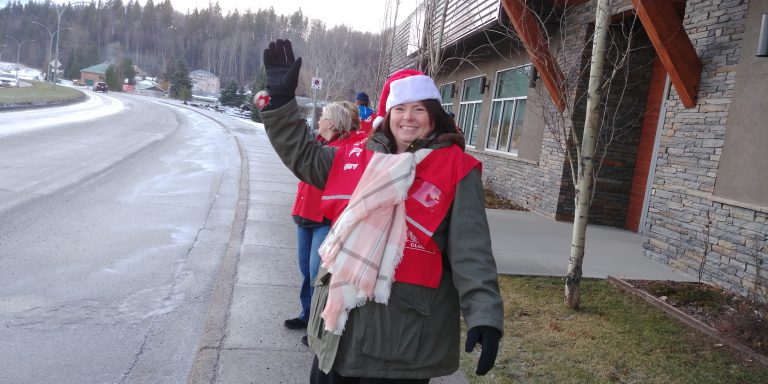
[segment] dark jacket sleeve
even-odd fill
[[[335,148],[320,145],[309,133],[303,120],[300,115],[295,99],[278,109],[261,111],[261,115],[267,135],[273,147],[283,162],[299,179],[312,185],[322,190],[325,186],[335,153]]]
[[[447,250],[455,287],[459,294],[461,310],[468,329],[481,325],[494,327],[503,332],[503,306],[498,283],[498,275],[492,250],[489,227],[484,206],[482,181],[478,170],[474,169],[458,183],[450,219]]]

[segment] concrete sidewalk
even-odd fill
[[[295,226],[290,216],[297,180],[282,163],[272,149],[263,130],[245,126],[230,129],[238,139],[242,158],[247,160],[247,177],[241,174],[241,209],[247,203],[247,218],[241,219],[244,230],[240,239],[233,233],[233,239],[242,241],[239,248],[230,244],[232,255],[224,260],[224,272],[229,259],[233,278],[223,278],[224,289],[215,290],[208,322],[200,349],[189,379],[189,383],[307,383],[313,355],[300,341],[303,331],[287,330],[282,322],[299,314],[298,290],[301,277],[296,262]],[[571,224],[554,222],[533,213],[510,211],[488,210],[494,250],[500,272],[510,274],[563,276],[567,267]],[[586,277],[604,277],[609,274],[619,277],[689,280],[688,277],[643,257],[641,250],[641,236],[613,228],[590,227],[584,269]],[[430,383],[452,384],[467,383],[466,376],[459,372],[451,376],[437,379]]]

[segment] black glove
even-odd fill
[[[298,79],[302,61],[301,57],[295,60],[290,40],[278,40],[275,42],[271,42],[268,49],[264,50],[263,58],[266,76],[267,88],[270,98],[269,109],[276,109],[286,104],[291,100],[295,98],[295,93],[298,83]]]
[[[481,343],[481,352],[476,371],[476,375],[484,375],[493,368],[498,353],[499,341],[501,337],[501,333],[498,329],[488,326],[478,326],[470,329],[467,333],[465,352],[472,352],[477,343]]]

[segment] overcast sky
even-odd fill
[[[349,26],[356,30],[377,33],[381,31],[385,12],[386,0],[267,0],[252,1],[231,0],[218,0],[226,15],[226,11],[236,8],[242,11],[250,7],[253,11],[260,9],[268,9],[271,5],[277,14],[290,15],[300,8],[306,17],[323,20],[328,27],[344,24]],[[207,8],[209,0],[171,0],[176,10],[182,12],[186,12],[196,7],[200,9]],[[418,0],[400,0],[400,8],[398,12],[398,20],[401,21],[414,10]],[[142,5],[147,0],[139,0]],[[160,0],[153,0],[157,4]]]
[[[393,8],[396,0],[263,0],[252,1],[231,0],[218,0],[225,14],[230,10],[237,8],[241,12],[249,8],[252,10],[274,8],[276,13],[288,15],[301,8],[306,17],[323,20],[328,27],[344,24],[360,31],[377,33],[381,31],[384,20],[385,7],[388,2],[393,3]],[[175,10],[184,13],[196,7],[200,9],[207,8],[209,0],[171,0]],[[421,0],[399,0],[398,23],[410,14]],[[0,6],[3,6],[11,0],[0,0]],[[138,0],[143,7],[147,0]],[[153,0],[156,5],[164,0]],[[63,0],[54,0],[58,3],[63,3]],[[22,0],[23,5],[28,0]],[[125,4],[129,0],[123,0]]]

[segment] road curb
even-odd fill
[[[248,207],[249,179],[249,168],[247,154],[240,139],[235,136],[241,161],[238,196],[235,211],[235,215],[226,252],[216,275],[206,321],[193,364],[188,377],[187,384],[213,384],[217,378],[221,351],[224,344],[229,317],[241,247],[243,240]]]

